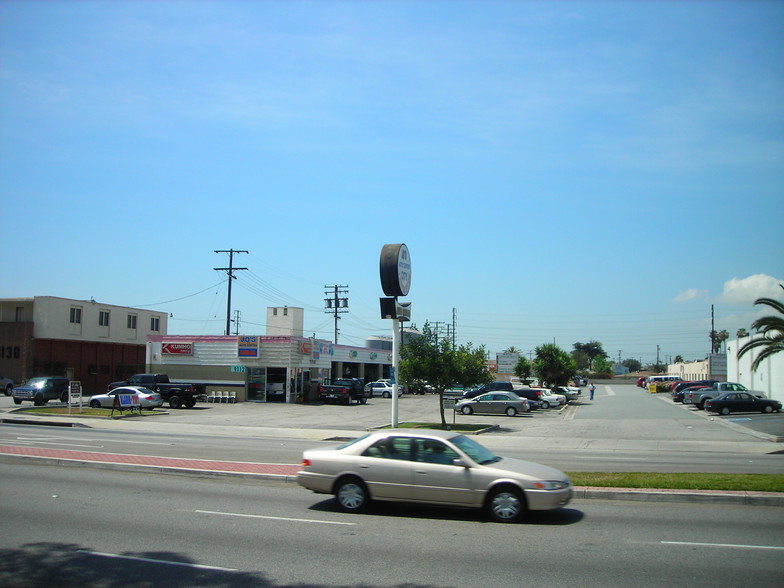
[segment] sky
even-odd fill
[[[325,312],[325,290],[346,285],[349,311],[340,315],[338,344],[364,346],[366,337],[391,334],[391,321],[380,318],[379,257],[384,244],[405,243],[411,253],[412,324],[454,325],[455,342],[484,345],[490,357],[512,346],[529,355],[546,342],[571,352],[574,342],[599,341],[610,357],[648,362],[707,356],[712,312],[715,328],[734,334],[770,309],[753,304],[761,296],[784,298],[784,26],[784,1],[659,2],[400,1],[336,2],[260,1],[182,2],[122,1],[24,2],[0,0],[0,206],[4,228],[0,259],[0,298],[56,296],[167,312],[171,335],[222,335],[226,326],[227,290],[228,249],[235,249],[232,297],[233,332],[264,335],[267,306],[303,306],[306,335],[334,340],[334,316]]]

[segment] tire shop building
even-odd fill
[[[355,377],[367,382],[388,376],[392,362],[391,351],[373,348],[338,345],[326,340],[303,336],[304,309],[296,307],[269,307],[267,311],[267,335],[203,336],[171,335],[152,335],[148,337],[146,357],[147,371],[167,374],[171,380],[206,383],[208,393],[234,392],[238,401],[269,402],[307,402],[317,400],[318,385],[336,378]]]

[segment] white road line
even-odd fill
[[[227,516],[274,520],[309,523],[350,526],[356,526],[358,523],[340,522],[328,521],[324,520],[308,519],[292,518],[271,516],[235,513],[201,510],[193,511],[197,513]]]
[[[208,570],[227,571],[231,572],[238,571],[237,569],[203,565],[184,562],[180,562],[165,560],[161,560],[116,554],[97,552],[86,550],[78,550],[78,552],[83,554],[109,558],[120,559],[149,563],[155,563]]]
[[[609,386],[605,386],[605,389],[608,396],[615,396],[616,394],[616,392]]]
[[[733,544],[723,544],[711,543],[691,542],[669,541],[660,541],[661,544],[676,545],[685,545],[694,546],[711,547],[730,548],[753,549],[780,550],[784,550],[784,546],[771,546],[755,545]]]
[[[44,445],[60,447],[74,447],[96,449],[103,448],[103,445],[89,445],[70,443],[59,443],[42,441],[24,440],[18,439],[20,440],[11,440],[3,441],[3,443],[25,445],[25,446],[34,445]]]

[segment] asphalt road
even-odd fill
[[[558,511],[534,514],[518,526],[489,523],[479,512],[382,504],[363,516],[337,512],[333,501],[293,486],[267,482],[202,479],[72,468],[4,464],[0,483],[4,498],[0,511],[4,531],[0,536],[0,585],[16,588],[40,587],[219,586],[243,587],[308,586],[502,587],[549,586],[778,586],[784,583],[782,568],[784,509],[764,507],[611,502],[599,500],[578,500]]]

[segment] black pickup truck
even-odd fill
[[[197,400],[204,400],[206,396],[206,388],[205,384],[187,383],[171,383],[167,374],[136,374],[124,381],[113,382],[109,384],[108,390],[124,386],[141,386],[159,393],[163,399],[170,407],[175,409],[184,407],[191,408],[196,404]]]
[[[360,404],[366,404],[368,396],[366,394],[362,380],[355,378],[347,378],[343,379],[336,379],[330,384],[322,384],[319,388],[319,399],[325,402],[338,402],[350,405],[354,399]]]

